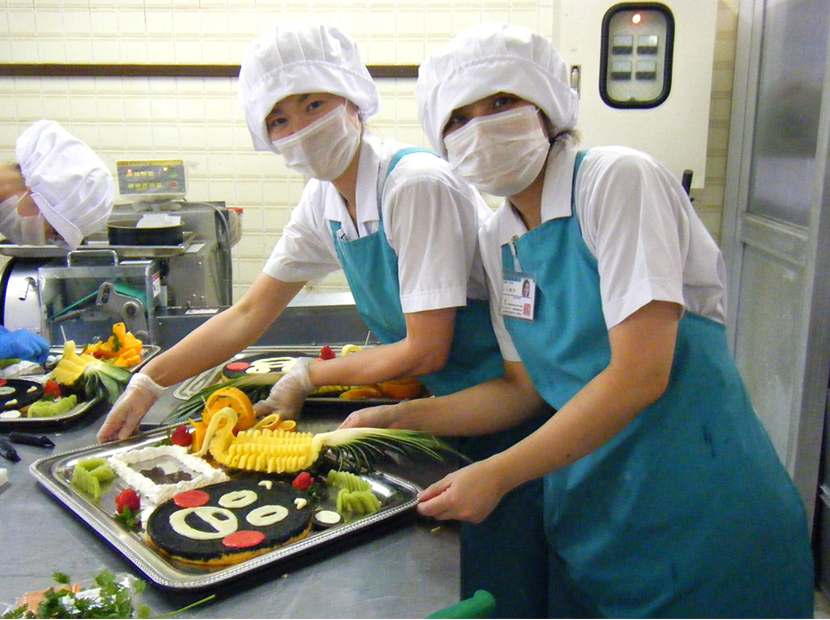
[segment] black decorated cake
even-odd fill
[[[180,493],[154,510],[147,521],[146,532],[152,544],[164,553],[180,561],[198,564],[223,565],[241,562],[307,536],[311,529],[313,510],[309,495],[284,483],[268,480],[245,479],[219,483]]]
[[[278,356],[272,352],[258,354],[235,359],[225,364],[222,369],[222,376],[226,381],[253,374],[276,373],[286,372],[296,361],[297,357],[292,357]]]

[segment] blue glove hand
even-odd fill
[[[47,357],[49,352],[49,343],[41,337],[25,329],[21,329],[11,332],[4,327],[0,327],[0,359],[19,359],[37,362],[41,364],[45,363]]]

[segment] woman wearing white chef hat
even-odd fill
[[[503,367],[489,317],[485,283],[476,249],[478,228],[492,213],[474,189],[451,173],[446,162],[432,153],[373,136],[362,123],[379,110],[379,95],[353,40],[333,25],[309,20],[272,27],[249,45],[240,70],[240,99],[255,149],[282,154],[288,167],[311,178],[267,264],[246,295],[230,309],[210,320],[167,352],[148,363],[115,406],[98,434],[101,442],[128,436],[164,388],[219,364],[258,339],[307,281],[343,268],[361,316],[383,345],[328,361],[301,360],[276,385],[269,397],[255,406],[260,416],[275,410],[284,417],[295,417],[308,393],[322,385],[362,385],[418,374],[433,394],[447,394],[502,375]],[[468,579],[464,594],[471,596],[477,588],[487,588],[513,608],[509,612],[527,617],[544,613],[545,561],[539,487],[523,496],[520,491],[504,504],[515,506],[509,516],[493,518],[492,525],[465,528],[462,556],[472,544],[482,544],[503,562],[496,581]],[[513,431],[470,440],[461,448],[472,458],[485,458],[533,431],[544,419],[545,411]],[[506,525],[527,551],[502,553],[489,543]]]
[[[67,132],[56,121],[40,120],[29,127],[18,139],[16,145],[17,164],[0,164],[0,232],[13,243],[21,245],[43,245],[51,242],[73,249],[81,245],[83,238],[103,227],[112,209],[113,201],[113,182],[109,171],[98,155],[84,143]]]
[[[568,84],[566,66],[548,40],[524,28],[488,23],[461,33],[421,65],[416,91],[421,123],[434,147],[443,153],[457,172],[483,190],[507,197],[503,205],[480,231],[480,244],[491,294],[491,310],[505,363],[506,377],[442,398],[353,413],[344,425],[393,426],[448,434],[505,428],[546,402],[558,412],[534,434],[503,452],[450,474],[420,494],[422,515],[476,522],[486,517],[507,490],[543,476],[550,559],[549,613],[553,617],[784,617],[813,616],[812,562],[807,522],[802,503],[754,411],[729,350],[724,326],[725,294],[722,258],[678,182],[658,163],[645,154],[615,146],[578,152],[571,135],[577,116],[577,98]],[[529,294],[519,288],[525,279],[532,281]]]
[[[67,132],[56,121],[40,120],[26,129],[16,142],[17,163],[0,163],[0,231],[12,244],[41,246],[51,243],[75,250],[80,245],[84,237],[98,230],[105,224],[113,206],[113,185],[110,173],[100,158],[85,144]],[[11,331],[0,325],[0,359],[24,359],[44,363],[50,346],[44,338],[26,329]]]

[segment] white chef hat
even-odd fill
[[[114,189],[111,174],[99,156],[84,143],[67,132],[56,121],[40,120],[29,127],[16,141],[16,155],[25,183],[42,215],[62,237],[70,249],[76,249],[85,237],[103,227],[112,209]]]
[[[576,91],[569,85],[568,72],[565,62],[548,40],[527,28],[503,23],[479,24],[461,33],[433,53],[420,67],[415,95],[419,110],[419,120],[432,146],[446,157],[442,134],[453,110],[499,92],[514,94],[533,103],[545,113],[558,132],[575,128],[578,112],[578,99]]]
[[[355,41],[335,26],[322,21],[301,20],[272,27],[249,44],[244,56],[239,77],[239,99],[243,108],[255,151],[275,150],[268,135],[264,120],[277,102],[291,95],[319,92],[335,94],[347,98],[359,108],[361,118],[365,120],[377,113],[380,105],[378,90],[366,67],[361,61]]]

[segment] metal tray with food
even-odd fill
[[[172,589],[197,589],[231,580],[269,565],[300,556],[323,546],[368,530],[412,510],[417,503],[418,487],[411,482],[380,472],[360,475],[380,502],[380,508],[374,513],[320,529],[315,528],[306,537],[235,564],[213,566],[179,561],[160,551],[150,542],[145,531],[131,531],[116,518],[116,498],[129,486],[120,475],[101,486],[97,502],[71,482],[77,464],[94,459],[107,459],[110,463],[127,462],[142,449],[151,448],[169,435],[171,428],[165,428],[120,442],[88,447],[40,459],[30,466],[31,473],[48,491],[159,586]],[[315,505],[315,510],[335,509],[330,494]],[[258,484],[263,484],[265,479],[286,480],[277,475],[257,475]],[[250,474],[237,474],[227,471],[231,480],[252,479]]]
[[[80,401],[70,410],[45,417],[41,416],[31,416],[28,411],[22,413],[14,409],[5,409],[0,412],[0,432],[20,431],[61,428],[82,418],[102,400],[97,396],[91,399]],[[17,412],[12,414],[14,418],[8,415],[12,412]]]
[[[76,402],[69,408],[41,402],[33,410],[32,405],[43,397],[47,381],[47,375],[42,367],[31,364],[32,369],[37,369],[41,374],[32,375],[22,374],[0,379],[0,431],[25,431],[29,429],[49,429],[62,428],[83,417],[103,399],[100,395],[86,395],[81,391],[75,391]],[[135,371],[160,351],[160,347],[153,345],[142,345],[142,362],[127,370]],[[50,354],[53,360],[59,357],[63,351],[61,347],[50,347]],[[52,370],[47,363],[46,371]]]
[[[132,372],[134,372],[138,370],[151,359],[157,355],[162,350],[158,345],[146,344],[142,344],[141,351],[141,362],[126,369]],[[54,365],[63,353],[63,346],[52,346],[49,350],[49,355],[52,360],[47,360],[46,370],[49,371],[54,367]]]
[[[321,347],[296,347],[250,347],[218,366],[185,381],[176,388],[174,396],[182,400],[187,400],[209,387],[223,382],[238,380],[245,377],[255,380],[259,376],[282,372],[285,367],[299,357],[321,357]],[[312,405],[316,404],[335,405],[347,408],[370,405],[396,403],[404,398],[394,397],[382,391],[378,388],[395,382],[385,382],[374,386],[336,386],[329,388],[322,388],[308,396],[307,404]],[[347,345],[340,350],[342,355],[351,348],[357,350],[364,348],[354,345]],[[409,393],[399,395],[408,398],[418,397]],[[342,396],[342,392],[351,392],[346,399]],[[263,391],[259,396],[265,397],[267,392]],[[423,386],[418,382],[419,389],[423,391]],[[338,355],[332,351],[330,355]]]

